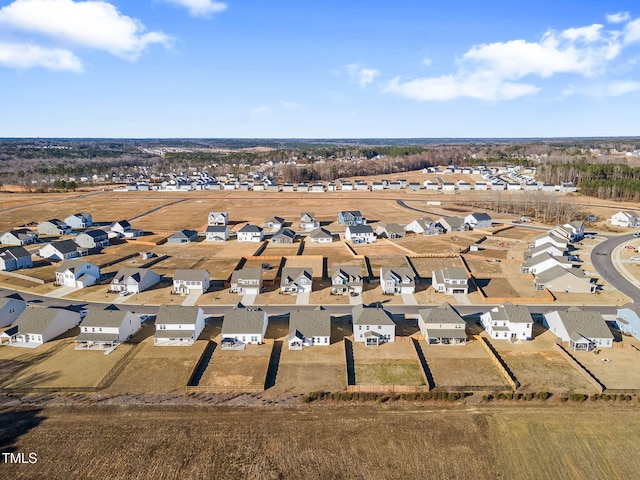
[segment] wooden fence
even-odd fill
[[[497,367],[501,373],[505,378],[514,391],[520,387],[520,383],[515,376],[510,370],[504,361],[488,340],[484,337],[480,337],[481,339],[481,343],[487,352],[489,356],[493,362]]]
[[[606,388],[599,380],[565,349],[561,344],[555,343],[555,347],[562,357],[578,371],[590,384],[594,386],[599,393],[603,393]]]

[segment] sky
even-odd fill
[[[640,136],[640,1],[587,2],[574,0],[469,1],[397,0],[299,1],[284,0],[0,0],[0,137],[204,138],[350,138]]]

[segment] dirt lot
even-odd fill
[[[637,366],[640,359],[640,352],[631,348],[623,348],[615,347],[610,349],[601,349],[597,355],[592,352],[570,352],[576,359],[608,388],[633,390],[640,389],[640,372]],[[602,361],[606,358],[611,361]]]
[[[309,347],[302,350],[289,350],[285,340],[282,348],[276,381],[275,385],[265,392],[265,396],[279,395],[291,393],[304,393],[316,391],[327,391],[332,392],[346,390],[346,372],[344,346],[343,342],[334,343],[328,346]]]
[[[413,237],[409,236],[404,238],[394,240],[398,245],[408,249],[418,254],[430,254],[453,253],[459,253],[461,249],[459,245],[450,241],[450,239],[444,240],[444,236],[428,236],[420,235]]]
[[[455,258],[410,258],[410,260],[420,277],[431,279],[433,270],[448,267],[459,267],[464,268],[464,265],[458,256]]]
[[[356,384],[366,385],[424,385],[424,380],[421,373],[415,349],[411,342],[395,342],[383,344],[378,347],[367,347],[361,342],[353,342]]]
[[[321,279],[323,275],[323,258],[318,256],[319,257],[299,256],[291,256],[286,258],[285,267],[300,268],[312,268],[312,274],[314,279]]]
[[[272,345],[262,344],[264,345],[250,345],[243,351],[222,350],[218,345],[199,383],[200,386],[217,386],[221,387],[234,386],[264,386]]]
[[[545,298],[547,297],[544,291],[535,291],[533,281],[529,278],[497,278],[490,278],[476,283],[480,285],[486,296],[502,298],[507,297],[515,298],[520,297]]]
[[[377,241],[377,242],[370,244],[355,245],[351,244],[352,247],[358,255],[371,256],[381,256],[404,255],[407,253],[390,241]]]
[[[479,340],[469,341],[465,346],[430,346],[424,341],[420,342],[436,385],[444,388],[451,387],[458,387],[467,385],[482,386],[490,390],[494,387],[503,387],[507,386],[506,380],[492,362]]]

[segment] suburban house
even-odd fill
[[[225,348],[225,343],[235,343],[243,346],[247,344],[263,344],[268,324],[268,316],[266,312],[258,308],[252,308],[250,309],[238,307],[231,308],[224,314],[221,333],[222,337],[221,348]]]
[[[188,243],[192,242],[196,240],[198,235],[197,231],[185,229],[177,232],[167,238],[167,243],[174,244],[181,244]]]
[[[227,225],[213,225],[215,226],[210,225],[211,226],[207,226],[205,239],[208,241],[213,241],[222,242],[228,240],[230,235],[230,231]]]
[[[112,280],[110,284],[110,291],[115,292],[126,292],[126,294],[137,294],[159,283],[161,279],[160,275],[152,270],[144,268],[121,268]]]
[[[58,219],[51,219],[42,222],[38,224],[38,233],[41,235],[63,235],[71,233],[71,228],[64,222]]]
[[[14,322],[10,328],[3,332],[3,336],[8,339],[8,343],[12,345],[29,347],[34,348],[55,338],[78,325],[80,322],[80,313],[60,308],[27,307]]]
[[[327,230],[323,228],[317,228],[309,233],[309,238],[312,243],[333,243],[333,235]]]
[[[21,269],[32,268],[33,264],[31,255],[24,247],[17,246],[0,249],[0,271],[12,271]]]
[[[7,245],[21,246],[30,244],[35,243],[38,237],[34,232],[28,229],[18,229],[6,232],[5,232],[0,235],[0,244]]]
[[[201,307],[195,306],[161,305],[155,320],[154,346],[191,346],[198,338],[202,332],[205,326],[204,312]]]
[[[335,266],[334,264],[332,275],[332,294],[337,295],[356,293],[362,293],[363,289],[363,283],[362,268],[357,266]]]
[[[352,312],[353,332],[354,342],[362,342],[367,346],[377,346],[383,343],[395,341],[395,332],[396,326],[389,312],[377,305],[374,307],[367,307],[360,304],[353,307]]]
[[[533,320],[527,307],[523,305],[515,305],[509,302],[503,304],[495,307],[480,316],[480,321],[483,327],[492,339],[506,339],[513,342],[519,340],[530,340],[532,336],[532,332]]]
[[[280,293],[283,294],[295,294],[311,292],[312,290],[312,270],[309,268],[300,268],[286,267],[282,269]]]
[[[290,312],[289,326],[288,345],[290,350],[300,350],[304,347],[319,346],[326,346],[330,345],[331,329],[331,317],[329,312],[321,307],[315,309],[302,311],[298,310]]]
[[[239,270],[236,270],[232,273],[230,283],[230,289],[231,293],[236,293],[244,295],[256,295],[261,293],[263,284],[262,268],[248,268],[246,267]]]
[[[362,224],[356,225],[348,226],[345,231],[345,240],[346,240],[354,244],[373,243],[377,241],[377,238],[371,226]]]
[[[611,225],[615,225],[619,227],[636,227],[640,226],[640,217],[637,213],[624,210],[613,214],[610,219]]]
[[[110,245],[108,234],[106,231],[99,229],[94,229],[92,230],[87,230],[78,234],[74,239],[77,245],[81,248],[92,250],[99,249]]]
[[[132,231],[132,227],[130,223],[126,220],[121,220],[115,222],[111,224],[111,231],[119,235],[119,236],[123,236],[128,232]]]
[[[16,298],[7,297],[5,298],[0,298],[0,327],[6,327],[12,324],[25,309],[27,305],[25,301],[16,299]]]
[[[141,327],[141,318],[129,311],[106,309],[104,310],[90,310],[82,322],[79,333],[75,340],[75,350],[104,350],[111,349],[131,338]]]
[[[412,268],[408,267],[390,267],[392,268],[380,267],[380,281],[382,293],[386,295],[409,294],[413,294],[415,291],[415,274]]]
[[[85,212],[81,212],[69,216],[65,218],[64,223],[68,225],[72,229],[85,229],[93,225],[92,216],[90,213]]]
[[[376,228],[376,234],[383,238],[395,239],[404,237],[406,232],[403,227],[396,223],[392,223],[380,222]]]
[[[445,233],[450,232],[459,232],[467,230],[467,226],[464,219],[462,218],[446,216],[443,216],[436,221],[436,228],[438,228]]]
[[[405,231],[414,233],[418,234],[429,235],[433,235],[437,233],[434,221],[431,218],[421,217],[411,222],[404,227]]]
[[[293,244],[296,236],[296,232],[288,228],[282,228],[273,234],[271,239],[271,243],[278,244]]]
[[[366,224],[366,219],[362,215],[360,211],[356,210],[352,211],[340,211],[338,215],[338,221],[340,225],[346,226],[350,226],[361,225]]]
[[[586,276],[583,270],[575,268],[568,269],[558,265],[556,265],[536,275],[534,281],[534,287],[537,291],[546,289],[552,292],[579,293],[595,293],[597,286],[593,281],[591,277]]]
[[[99,267],[87,261],[80,259],[64,261],[55,271],[57,285],[79,288],[84,288],[95,284],[100,277],[100,271]]]
[[[450,304],[446,302],[435,308],[423,309],[418,312],[418,324],[420,331],[429,345],[447,345],[462,346],[466,344],[467,337],[466,332],[466,323],[454,308]]]
[[[528,260],[537,256],[545,253],[555,257],[556,256],[563,256],[566,251],[550,243],[547,243],[531,249],[525,252],[524,255],[525,260]]]
[[[534,248],[544,244],[551,244],[557,247],[562,249],[563,251],[567,249],[568,244],[567,239],[562,237],[556,233],[548,232],[535,238],[534,242],[530,244],[530,248]]]
[[[303,212],[300,217],[300,228],[306,231],[310,231],[320,226],[320,222],[315,219],[315,214],[312,212]]]
[[[264,236],[262,228],[256,225],[246,224],[237,232],[237,242],[259,242],[263,240]]]
[[[228,213],[226,212],[210,212],[208,216],[208,225],[223,226],[227,226],[229,222]]]
[[[273,216],[265,221],[264,224],[264,228],[268,228],[269,229],[273,232],[275,232],[281,229],[285,224],[285,219],[281,217],[275,216]]]
[[[468,227],[472,229],[477,228],[481,229],[488,228],[492,228],[492,220],[491,216],[486,213],[479,213],[475,212],[468,215],[464,218],[464,222]]]
[[[640,339],[640,311],[634,303],[627,303],[617,309],[617,314],[616,323],[620,331],[624,334],[630,335],[636,338]],[[0,313],[2,310],[0,307]]]
[[[173,276],[173,294],[188,295],[194,293],[201,294],[206,292],[210,286],[210,275],[208,271],[204,269],[177,269]]]
[[[468,278],[467,273],[463,267],[446,267],[442,269],[437,269],[432,271],[432,286],[435,291],[452,295],[455,294],[468,294]]]
[[[563,225],[563,227],[569,229],[571,232],[571,236],[570,241],[581,241],[584,237],[585,229],[585,225],[584,221],[576,220],[578,221],[573,221]]]
[[[556,266],[559,266],[566,269],[572,268],[573,264],[567,257],[552,256],[547,253],[542,253],[529,259],[521,265],[521,272],[524,273],[539,274]]]
[[[74,240],[69,239],[63,240],[46,244],[39,249],[39,257],[46,258],[53,260],[66,260],[88,255],[88,250],[80,247],[78,245]]]
[[[577,307],[571,307],[567,310],[553,311],[543,315],[544,322],[544,326],[552,332],[563,342],[568,342],[571,349],[575,351],[589,351],[599,348],[611,348],[613,345],[613,336],[605,321],[600,313],[596,311],[584,311]]]

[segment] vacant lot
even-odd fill
[[[501,278],[486,278],[475,282],[480,285],[486,296],[491,297],[506,298],[515,298],[519,297],[528,298],[546,298],[547,296],[544,291],[538,291],[534,289],[532,278]]]
[[[459,245],[450,241],[448,236],[445,240],[444,236],[430,236],[418,235],[414,237],[410,236],[403,238],[394,240],[394,242],[401,246],[409,249],[417,254],[431,254],[454,253],[458,253],[461,249]]]
[[[631,348],[623,348],[618,347],[609,349],[601,349],[597,355],[592,352],[570,352],[581,364],[598,378],[607,388],[616,389],[628,389],[633,390],[640,389],[640,371],[637,367],[640,357],[640,352]],[[610,361],[602,361],[607,358]]]
[[[420,342],[436,385],[444,388],[451,387],[473,386],[484,387],[488,389],[505,387],[507,384],[505,379],[494,364],[481,344],[477,339],[462,346],[430,346],[424,341]]]
[[[244,386],[259,387],[264,386],[272,345],[262,344],[264,345],[250,345],[243,351],[223,350],[217,347],[199,383],[200,386],[230,387],[240,387]]]
[[[306,256],[290,256],[286,258],[285,267],[300,268],[311,268],[313,277],[318,279],[322,278],[323,274],[323,257],[317,256],[312,257]]]
[[[372,272],[375,277],[380,277],[380,268],[403,267],[407,267],[409,266],[406,259],[406,256],[402,255],[395,255],[391,256],[374,256],[366,257],[371,267]]]
[[[286,340],[282,348],[276,381],[275,385],[266,392],[267,396],[291,393],[306,393],[316,391],[326,391],[333,392],[345,390],[346,386],[346,375],[344,343],[339,342],[326,346],[311,347],[300,350],[289,350]]]
[[[410,258],[411,262],[421,278],[427,278],[431,279],[433,270],[448,267],[459,267],[464,268],[464,265],[459,257],[454,257],[450,258]]]
[[[356,384],[367,385],[423,385],[424,383],[413,342],[399,342],[387,343],[377,347],[367,347],[361,342],[353,342]]]
[[[406,255],[407,252],[398,247],[393,243],[389,241],[378,241],[372,244],[351,244],[352,247],[358,255],[371,256],[381,256],[402,255]]]

